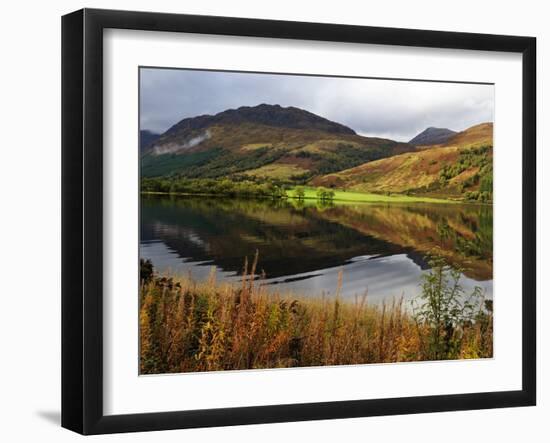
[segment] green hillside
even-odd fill
[[[313,179],[312,185],[364,192],[391,193],[484,201],[492,201],[492,161],[493,151],[492,136],[493,128],[491,122],[472,127],[455,135],[444,144],[398,155],[363,164],[359,166]]]
[[[457,133],[446,129],[428,128],[412,140],[441,140],[442,134],[447,141],[439,144],[415,146],[386,139],[359,136],[350,128],[298,108],[264,104],[253,107],[246,107],[225,111],[212,116],[206,115],[184,119],[149,144],[141,157],[142,189],[148,192],[157,192],[168,189],[172,192],[202,192],[211,193],[213,189],[223,188],[224,193],[233,192],[234,186],[219,182],[229,180],[240,184],[235,192],[268,195],[285,195],[282,190],[302,185],[359,193],[410,196],[422,198],[492,201],[493,123],[480,124]]]

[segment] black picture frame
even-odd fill
[[[536,38],[388,28],[157,13],[83,9],[64,16],[62,20],[62,426],[82,434],[94,434],[296,421],[524,406],[536,405]],[[307,40],[508,52],[522,54],[523,73],[522,124],[523,189],[522,326],[522,390],[510,391],[329,402],[117,415],[104,415],[103,410],[102,276],[103,256],[103,150],[102,146],[103,128],[103,30],[108,28]]]

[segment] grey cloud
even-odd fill
[[[490,85],[361,79],[335,78],[291,75],[261,74],[143,68],[140,77],[140,127],[157,132],[163,132],[183,118],[206,114],[214,114],[228,109],[265,103],[299,107],[345,125],[364,135],[385,137],[403,141],[408,140],[429,126],[446,127],[455,130],[462,130],[475,124],[493,120],[494,88]]]

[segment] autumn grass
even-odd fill
[[[154,276],[142,282],[140,292],[140,374],[148,374],[315,366],[417,361],[434,359],[429,345],[434,331],[429,324],[420,322],[403,306],[402,298],[382,305],[369,304],[367,294],[345,302],[338,293],[333,298],[307,298],[292,294],[269,293],[259,279],[255,279],[255,262],[249,269],[246,263],[240,284],[217,283],[214,271],[206,282],[197,282],[190,277],[172,278]],[[483,358],[492,356],[492,315],[484,321],[461,326],[453,335],[459,338],[455,356],[442,358]],[[337,287],[341,287],[342,274]]]

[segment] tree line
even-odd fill
[[[189,194],[213,195],[233,197],[245,197],[268,198],[280,199],[281,198],[295,198],[299,200],[307,199],[305,186],[298,186],[293,188],[284,183],[275,181],[267,181],[259,182],[249,179],[231,180],[226,178],[222,179],[215,179],[163,178],[165,177],[152,178],[144,177],[141,181],[141,192],[148,193]],[[328,202],[333,200],[335,196],[335,191],[321,187],[316,189],[315,194],[316,198],[323,202]]]

